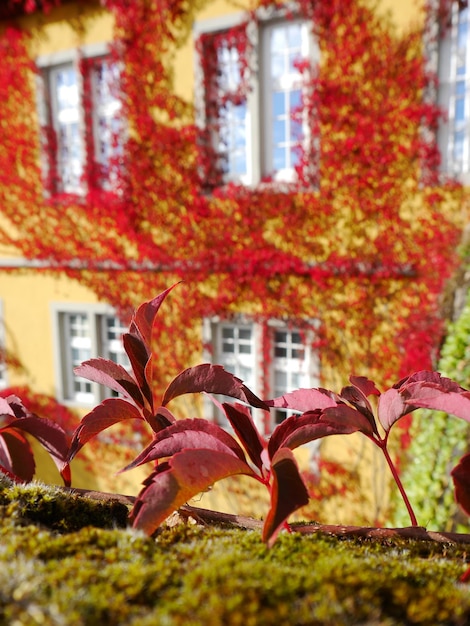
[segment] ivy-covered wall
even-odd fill
[[[34,121],[35,101],[32,55],[35,38],[40,38],[45,18],[33,11],[26,30],[13,23],[1,36],[0,94],[3,104],[0,159],[2,215],[15,227],[2,229],[1,243],[12,245],[25,257],[49,262],[49,271],[66,274],[124,312],[180,278],[186,282],[175,294],[175,308],[161,323],[161,383],[200,355],[201,346],[197,327],[203,317],[245,311],[261,318],[320,319],[317,339],[324,378],[341,385],[351,370],[387,383],[412,370],[430,366],[443,327],[437,310],[437,297],[455,262],[454,249],[459,237],[460,191],[451,183],[440,184],[436,177],[437,149],[422,125],[435,129],[440,111],[423,95],[431,79],[423,59],[423,28],[398,34],[387,18],[377,14],[363,0],[299,2],[299,14],[307,20],[320,47],[321,61],[318,68],[304,67],[305,93],[303,109],[310,122],[311,139],[299,162],[297,184],[287,188],[271,183],[254,189],[233,185],[217,187],[208,195],[204,192],[208,177],[200,178],[201,171],[215,171],[207,151],[201,148],[199,128],[194,124],[194,105],[175,95],[173,70],[174,49],[187,44],[191,25],[205,3],[167,2],[157,6],[144,0],[132,3],[110,0],[105,4],[115,20],[114,53],[122,65],[123,113],[129,125],[119,195],[90,187],[82,199],[67,195],[45,197],[39,161],[39,133]],[[98,10],[94,3],[77,3],[76,40],[87,27],[86,8]],[[308,175],[313,158],[320,164],[314,181]],[[246,12],[246,23],[258,20],[257,12]],[[206,59],[203,70],[210,81],[211,59]],[[110,262],[121,271],[101,271]],[[242,59],[246,45],[242,36],[239,51]],[[88,171],[97,166],[89,154]],[[57,17],[52,8],[45,20]],[[311,152],[319,144],[319,155]]]

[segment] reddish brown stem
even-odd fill
[[[392,460],[387,448],[387,440],[386,438],[378,444],[382,451],[390,469],[395,482],[399,490],[408,512],[411,521],[411,525],[418,528],[418,522],[412,507],[402,483],[397,470]]]

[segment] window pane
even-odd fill
[[[305,351],[301,334],[298,330],[277,330],[274,332],[273,385],[274,396],[277,397],[294,390],[303,386],[308,386],[308,375],[306,370],[305,355]],[[291,413],[280,409],[274,412],[274,418],[276,425],[285,419]]]
[[[95,61],[92,72],[93,98],[93,129],[89,129],[94,133],[95,153],[96,160],[102,167],[102,178],[99,182],[106,187],[116,181],[117,173],[118,159],[123,150],[122,141],[123,128],[119,87],[120,81],[120,73],[118,65],[105,58]]]
[[[57,173],[60,190],[67,192],[76,192],[80,189],[81,179],[83,173],[84,151],[80,131],[80,104],[77,69],[71,64],[50,69],[49,76],[52,124],[56,132],[57,140]]]
[[[61,345],[61,353],[64,357],[64,371],[63,375],[64,379],[64,395],[68,400],[72,400],[78,403],[89,403],[95,400],[92,392],[93,388],[91,383],[82,378],[75,376],[73,369],[92,357],[92,339],[91,334],[90,319],[88,315],[83,313],[65,313],[63,316],[63,345]]]
[[[266,154],[267,174],[291,171],[298,161],[298,151],[302,136],[301,106],[302,102],[301,95],[302,78],[298,68],[298,62],[306,56],[307,33],[305,24],[300,22],[287,22],[271,25],[266,29],[269,40],[270,57],[268,66],[270,73],[269,79],[264,84],[267,91],[263,100],[271,105],[267,113],[267,119],[266,132],[268,153]]]
[[[239,93],[242,85],[241,64],[237,48],[224,41],[219,45],[217,56],[218,64],[217,83],[216,88],[218,101],[222,103],[218,111],[216,147],[219,157],[218,164],[226,180],[242,180],[248,173],[247,103],[245,97]]]
[[[469,127],[467,95],[470,88],[469,57],[469,13],[467,8],[463,10],[455,11],[451,34],[451,58],[450,69],[451,75],[444,78],[445,82],[449,81],[451,85],[451,96],[449,104],[449,130],[447,152],[447,169],[454,174],[470,171],[469,136]]]
[[[273,115],[276,117],[280,116],[284,116],[286,112],[285,99],[285,93],[280,91],[273,91]]]

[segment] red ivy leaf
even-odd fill
[[[34,455],[30,444],[24,435],[14,428],[9,426],[0,429],[0,467],[7,475],[20,482],[29,482],[33,479],[35,471],[35,464]]]
[[[376,432],[375,424],[373,426],[368,418],[356,409],[344,404],[333,407],[326,408],[323,412],[322,418],[336,427],[340,430],[344,427],[351,432],[359,431],[369,436],[373,436]]]
[[[358,425],[351,423],[335,423],[324,418],[322,411],[318,410],[310,412],[306,412],[300,416],[291,416],[282,422],[274,431],[269,441],[268,448],[270,459],[280,449],[285,447],[292,450],[299,446],[330,435],[339,434],[351,434],[359,430]]]
[[[367,397],[360,388],[354,385],[350,385],[343,388],[340,395],[341,398],[349,403],[360,413],[367,419],[374,433],[378,434],[377,426],[375,420],[371,405]],[[368,379],[365,378],[359,382],[367,391],[369,387],[365,381],[372,384]],[[357,380],[361,377],[354,377]]]
[[[142,394],[146,399],[150,408],[152,405],[152,393],[145,376],[145,370],[148,360],[150,357],[145,346],[142,342],[140,338],[129,333],[125,333],[122,338],[124,347],[130,362],[138,385]]]
[[[451,379],[443,376],[438,372],[434,371],[422,370],[411,375],[398,382],[394,387],[405,393],[407,389],[412,390],[415,383],[424,383],[430,387],[435,386],[444,392],[458,392],[465,391],[460,385]]]
[[[410,411],[417,407],[432,409],[449,413],[466,420],[470,422],[470,392],[444,392],[438,387],[426,385],[419,385],[413,387],[411,394],[405,400],[406,404],[410,405]]]
[[[223,403],[223,408],[226,415],[236,434],[245,448],[250,458],[257,468],[262,470],[263,463],[262,458],[262,452],[266,447],[267,443],[260,435],[254,423],[248,408],[241,406],[235,406],[228,403]]]
[[[254,407],[268,409],[267,405],[250,391],[243,383],[242,381],[219,365],[202,364],[197,366],[189,368],[180,373],[170,384],[165,392],[162,404],[165,406],[173,399],[181,395],[188,393],[195,393],[202,392],[225,395],[246,402]]]
[[[93,382],[106,386],[114,391],[123,395],[132,400],[139,406],[143,407],[143,399],[142,394],[134,379],[130,375],[124,367],[110,360],[99,357],[85,361],[79,366],[73,369],[75,374]]]
[[[314,388],[310,389],[299,389],[271,400],[265,401],[269,407],[280,408],[299,411],[303,413],[309,411],[313,411],[319,409],[336,406],[337,403],[327,391]]]
[[[172,289],[179,283],[176,283],[154,298],[150,301],[141,304],[133,315],[130,327],[130,334],[136,334],[135,330],[136,328],[147,350],[148,356],[151,354],[152,336],[152,331],[155,318],[163,302]]]
[[[286,448],[282,448],[275,453],[272,462],[273,481],[271,489],[271,505],[263,527],[262,540],[272,546],[284,524],[290,515],[298,509],[308,503],[309,499],[308,491],[300,475],[296,461],[291,451]]]
[[[182,451],[174,455],[162,471],[156,470],[146,482],[131,512],[133,526],[151,535],[169,515],[196,495],[204,491],[216,482],[229,476],[243,474],[250,476],[255,475],[249,465],[233,455],[213,450],[192,449]]]
[[[361,391],[364,396],[374,395],[381,396],[380,392],[375,385],[375,383],[366,377],[362,376],[355,376],[351,375],[349,379],[352,385]]]
[[[174,455],[185,449],[210,449],[232,454],[245,462],[245,457],[242,449],[232,436],[225,431],[221,427],[206,420],[197,418],[179,420],[158,433],[153,441],[127,466],[121,472],[127,471],[145,463]]]
[[[408,413],[412,411],[414,407],[411,407],[404,402],[403,396],[396,388],[390,388],[381,395],[378,402],[378,407],[377,411],[379,420],[385,431],[389,431],[393,424],[399,419]]]
[[[71,477],[69,463],[67,459],[68,449],[68,441],[64,430],[56,423],[46,418],[42,418],[35,416],[20,418],[10,424],[10,427],[23,430],[33,436],[44,448],[50,455],[58,469],[63,479],[66,486],[70,486],[70,481]]]
[[[68,457],[69,462],[72,460],[85,443],[104,430],[113,425],[127,419],[143,419],[138,409],[127,401],[119,398],[114,398],[105,400],[86,415],[82,419],[79,425],[73,435]]]
[[[16,396],[10,396],[7,398],[0,397],[0,415],[16,417],[15,411],[13,409],[11,405],[11,399],[13,398],[17,399]],[[18,398],[19,406],[24,408],[20,400]]]
[[[451,474],[454,484],[456,501],[462,508],[466,514],[470,516],[470,454],[465,454],[456,467],[452,470]]]

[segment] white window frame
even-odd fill
[[[86,165],[86,132],[92,132],[94,141],[94,157],[96,162],[103,165],[102,147],[103,143],[99,129],[99,122],[98,118],[104,109],[110,109],[110,104],[104,107],[100,106],[92,110],[91,128],[87,128],[83,106],[84,91],[82,78],[80,70],[80,59],[106,59],[109,55],[109,47],[105,44],[95,44],[85,46],[79,49],[72,49],[41,56],[36,59],[36,65],[40,71],[37,80],[37,105],[39,121],[42,127],[52,125],[56,133],[58,132],[57,111],[57,102],[51,90],[50,81],[55,72],[65,67],[70,67],[75,71],[77,79],[78,97],[78,123],[80,147],[80,181],[75,184],[66,185],[59,175],[57,192],[82,195],[87,191],[86,183],[83,179]],[[92,92],[92,102],[96,103],[96,79],[93,75],[90,79]],[[99,187],[108,190],[114,188],[112,174],[110,180],[105,179]],[[48,171],[48,155],[42,154],[42,165],[46,178]],[[117,101],[113,103],[113,114],[123,106]],[[54,155],[57,168],[59,169],[59,155]],[[50,100],[50,111],[47,104]]]
[[[53,329],[55,377],[57,398],[66,405],[86,407],[96,405],[104,399],[116,395],[112,391],[101,385],[76,377],[72,368],[89,358],[102,357],[109,360],[115,353],[119,355],[118,359],[111,359],[127,368],[129,364],[121,340],[116,337],[109,339],[107,335],[107,319],[117,317],[114,310],[106,304],[86,305],[78,303],[51,303],[51,313]],[[83,337],[71,337],[70,330],[71,316],[84,316],[88,324],[89,334]],[[71,348],[82,349],[88,352],[87,358],[74,362]],[[121,324],[119,326],[124,332],[128,329]],[[78,383],[82,390],[75,389]],[[119,325],[115,324],[112,328],[116,329]]]
[[[270,77],[264,69],[268,64],[269,54],[267,33],[281,23],[287,24],[302,23],[306,30],[305,37],[307,44],[307,57],[313,65],[318,64],[320,57],[319,45],[310,31],[308,20],[287,17],[285,11],[268,9],[258,10],[258,28],[252,21],[247,25],[247,33],[254,52],[249,59],[250,73],[250,82],[247,97],[246,133],[247,137],[247,173],[239,177],[230,174],[224,177],[222,183],[234,182],[248,186],[256,186],[264,179],[272,175],[273,181],[284,182],[293,182],[295,178],[294,167],[273,172],[272,144],[269,138],[271,134],[269,129],[271,121],[270,115],[266,116],[266,94],[271,91]],[[193,34],[195,41],[202,35],[223,32],[240,25],[246,21],[246,12],[199,21],[193,25]],[[209,120],[205,118],[205,103],[203,65],[197,48],[195,54],[195,82],[196,120],[199,127],[204,130]],[[303,117],[302,124],[305,147],[311,142],[306,116]],[[214,139],[214,147],[217,148],[217,139]]]
[[[262,325],[245,316],[240,316],[230,320],[224,320],[219,317],[203,319],[203,341],[206,348],[203,358],[216,365],[222,365],[241,379],[253,393],[262,398],[263,394],[262,385],[264,350],[263,345],[263,329]],[[276,367],[290,374],[299,374],[299,387],[317,387],[320,383],[320,361],[318,352],[312,348],[313,338],[319,323],[312,321],[308,329],[302,330],[278,320],[270,320],[268,324],[268,330],[273,334],[270,339],[272,353],[268,384],[270,388],[269,395],[275,398],[275,375]],[[234,352],[234,360],[226,357],[221,349],[222,329],[230,326],[252,329],[252,343],[253,351],[250,359]],[[304,360],[288,363],[286,359],[276,358],[274,353],[275,345],[273,339],[277,330],[281,330],[290,334],[299,332],[303,338]],[[276,411],[271,408],[268,423],[266,421],[266,412],[261,410],[253,409],[252,414],[257,428],[265,435],[269,435],[273,429],[281,420],[277,419],[278,413],[285,412],[286,416],[292,413],[285,411]],[[221,411],[209,400],[205,405],[206,416],[225,428],[230,429],[229,423]],[[249,381],[240,376],[240,372],[243,367],[252,370],[254,379]],[[291,388],[285,389],[282,393],[295,390]],[[233,398],[226,401],[234,402]]]
[[[465,54],[466,73],[458,80],[457,69],[458,31],[459,10],[458,3],[454,2],[452,8],[452,23],[440,37],[439,42],[438,67],[439,86],[438,93],[438,104],[447,114],[440,124],[438,131],[438,143],[442,158],[441,169],[444,173],[455,177],[465,185],[470,185],[470,8],[466,9],[468,17],[467,43]],[[463,83],[465,91],[464,110],[464,121],[460,131],[464,133],[462,159],[457,161],[454,157],[455,143],[455,135],[458,129],[455,114],[457,95],[457,82]]]
[[[313,330],[302,330],[295,326],[291,326],[274,321],[271,324],[272,336],[272,365],[270,373],[271,377],[270,386],[273,396],[277,397],[300,388],[318,387],[320,383],[320,364],[318,351],[312,350]],[[293,412],[283,409],[271,409],[272,428],[277,425]],[[276,356],[277,347],[287,352],[303,351],[303,358],[292,356]],[[283,385],[283,389],[277,389],[276,373],[286,375],[287,385]],[[286,334],[286,341],[276,342],[276,335],[278,331]],[[294,338],[295,334],[299,336],[299,343]]]

